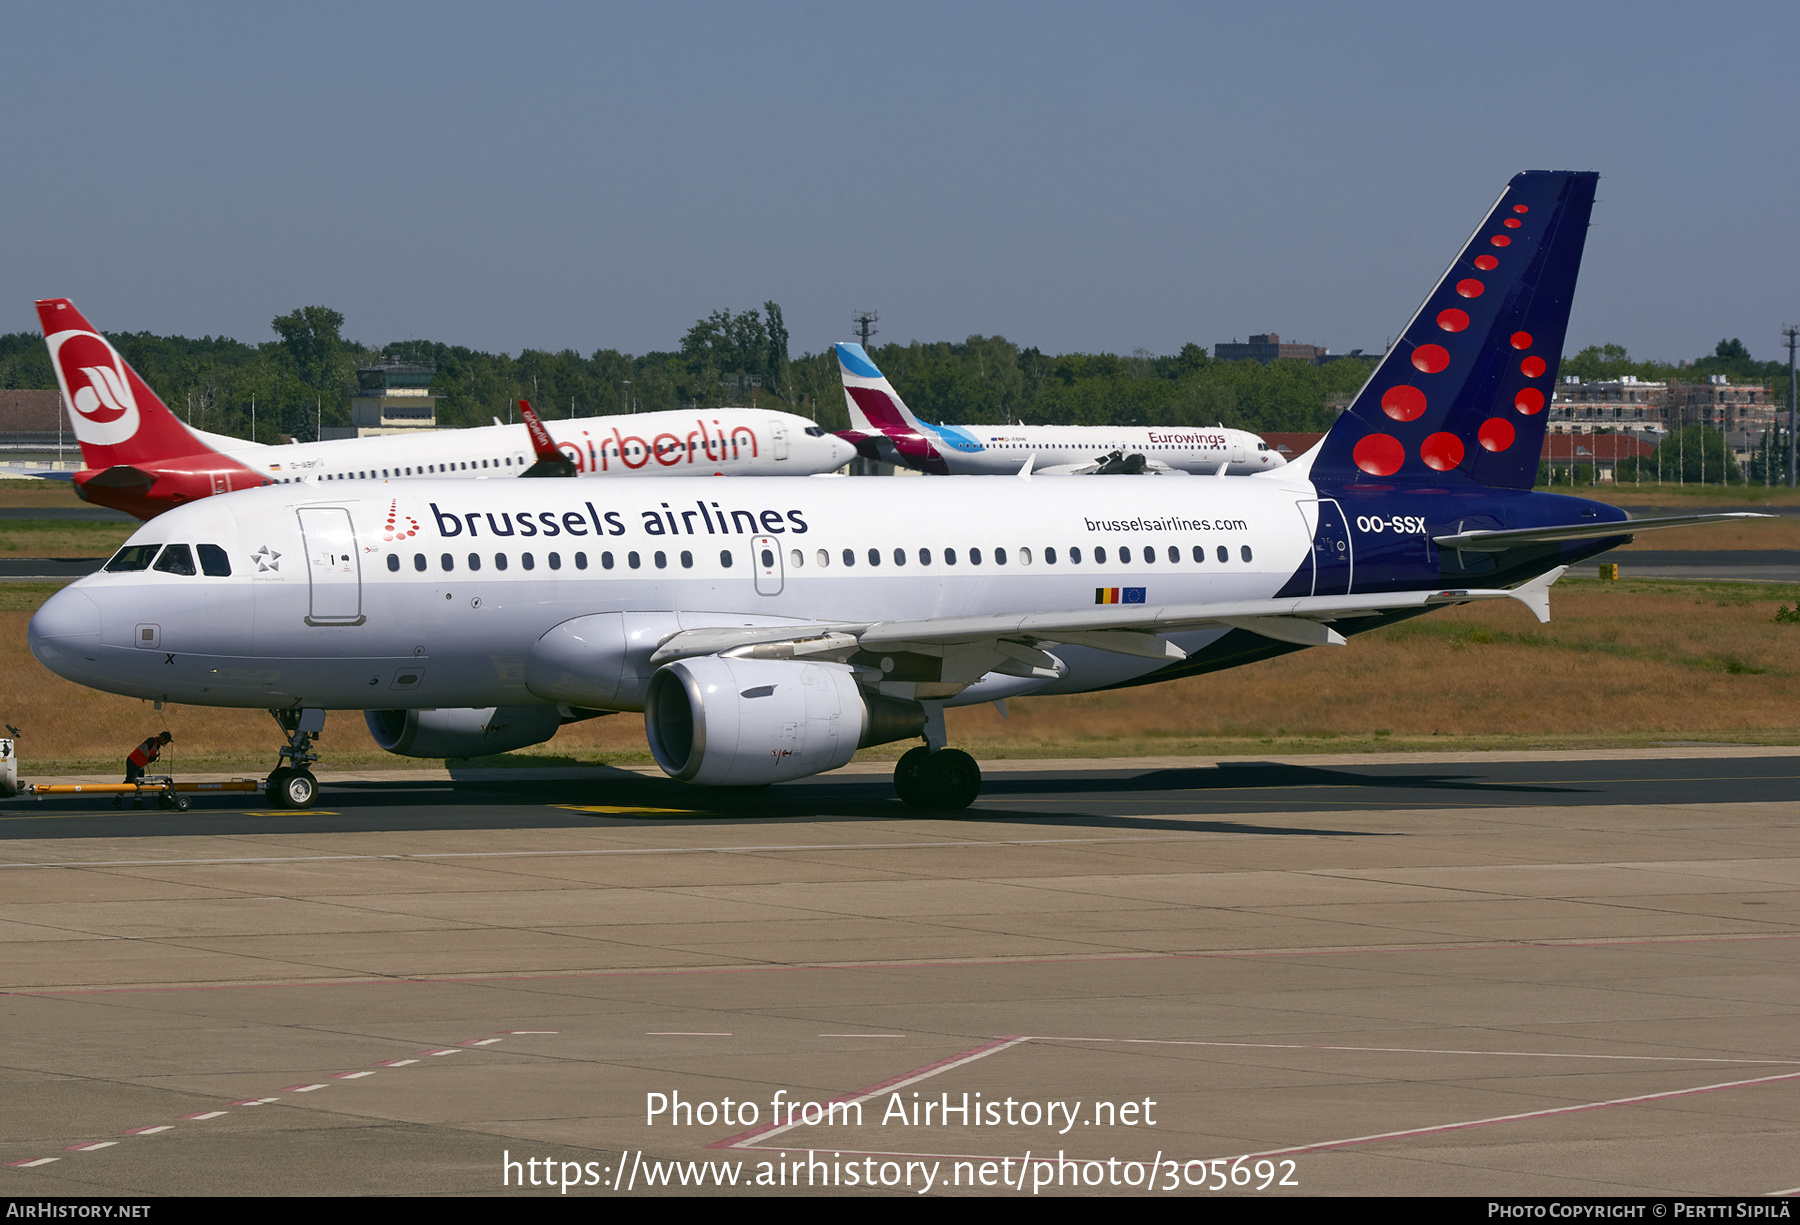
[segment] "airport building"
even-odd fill
[[[1744,460],[1760,445],[1764,432],[1776,426],[1782,408],[1770,402],[1769,389],[1763,385],[1730,383],[1729,376],[1710,375],[1705,383],[1645,381],[1628,375],[1616,380],[1583,381],[1570,375],[1561,381],[1548,411],[1548,431],[1551,436],[1623,432],[1653,444],[1678,429],[1698,424],[1720,431],[1740,460]]]
[[[76,469],[82,467],[80,451],[65,414],[60,390],[0,389],[0,459],[9,464],[33,467]]]
[[[349,426],[324,427],[322,439],[340,439],[398,434],[437,429],[435,406],[439,399],[430,392],[436,366],[410,363],[386,363],[357,369],[359,394],[351,400],[351,422]]]

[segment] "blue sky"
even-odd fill
[[[1268,330],[1337,350],[1380,347],[1397,331],[1509,176],[1520,168],[1597,169],[1602,177],[1569,344],[1624,343],[1637,357],[1693,357],[1736,335],[1759,357],[1776,357],[1779,327],[1800,320],[1796,94],[1800,8],[1789,4],[1230,4],[559,4],[55,5],[1,4],[0,331],[34,328],[33,298],[71,296],[102,328],[267,339],[272,316],[315,302],[343,311],[348,335],[372,343],[417,336],[488,349],[670,349],[698,316],[780,302],[798,354],[848,337],[852,310],[878,309],[881,341],[997,334],[1050,351],[1168,352]]]

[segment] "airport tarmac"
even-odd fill
[[[693,1194],[735,1175],[738,1191],[869,1194],[1054,1194],[1750,1195],[1800,1187],[1800,750],[1672,745],[1659,750],[1314,757],[1282,761],[994,762],[978,805],[958,819],[909,816],[876,766],[752,793],[716,794],[627,771],[326,776],[319,809],[297,814],[201,795],[190,812],[129,811],[82,799],[0,802],[0,1194],[14,1196],[204,1194],[563,1194],[532,1180],[576,1178],[568,1194]]]

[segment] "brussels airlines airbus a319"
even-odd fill
[[[1014,474],[1027,467],[1041,475],[1201,473],[1244,476],[1283,467],[1285,459],[1254,433],[1222,427],[1140,427],[935,425],[919,421],[860,344],[840,343],[835,345],[852,429],[838,432],[866,458],[899,464],[926,473],[955,475]]]
[[[854,458],[853,448],[805,418],[780,412],[733,408],[583,418],[544,423],[548,438],[521,423],[270,446],[196,430],[181,422],[99,332],[64,298],[35,304],[87,469],[74,474],[75,489],[82,498],[147,520],[185,502],[236,490],[301,482],[446,478],[495,478],[546,474],[611,477],[746,475],[806,475],[833,471]]]
[[[1128,686],[1233,667],[1472,600],[1516,599],[1547,620],[1549,587],[1567,565],[1628,540],[1637,531],[1718,516],[1635,521],[1606,504],[1530,491],[1596,185],[1593,173],[1525,172],[1510,182],[1356,399],[1314,451],[1264,476],[1170,481],[961,478],[930,480],[391,481],[269,487],[181,507],[144,526],[104,569],[49,598],[29,625],[31,651],[56,674],[110,692],[173,702],[272,709],[289,735],[266,787],[275,803],[312,802],[311,741],[328,709],[361,708],[378,743],[399,754],[438,757],[493,753],[550,739],[562,722],[618,711],[642,711],[652,753],[667,774],[698,784],[759,785],[841,767],[860,746],[922,736],[895,769],[898,795],[916,808],[961,809],[981,788],[977,763],[945,742],[944,707],[1021,696]]]

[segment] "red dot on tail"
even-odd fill
[[[1545,398],[1543,392],[1536,388],[1527,387],[1518,392],[1514,402],[1515,408],[1528,415],[1533,415],[1541,411],[1545,404]]]
[[[1426,396],[1418,388],[1407,385],[1400,385],[1391,388],[1382,396],[1381,407],[1388,416],[1399,421],[1413,421],[1423,414],[1427,406]]]
[[[1398,440],[1386,434],[1375,434],[1366,437],[1357,443],[1353,450],[1353,459],[1359,469],[1373,476],[1388,476],[1399,470],[1404,460],[1404,449]]]
[[[1503,451],[1513,443],[1516,435],[1515,429],[1511,423],[1501,418],[1494,418],[1485,422],[1478,431],[1478,439],[1482,447],[1491,452]]]
[[[1513,212],[1522,214],[1529,212],[1529,207],[1524,204],[1515,204],[1513,207]]]
[[[1437,373],[1446,369],[1449,363],[1449,354],[1442,346],[1431,344],[1417,346],[1412,355],[1412,363],[1420,370],[1427,373]]]
[[[1472,299],[1480,296],[1484,291],[1484,284],[1478,280],[1470,278],[1458,282],[1456,286],[1456,292],[1461,296]]]
[[[1532,343],[1532,337],[1528,332],[1520,331],[1513,334],[1509,341],[1515,349],[1521,350],[1528,349]]]
[[[1459,465],[1464,455],[1464,444],[1456,435],[1446,432],[1438,432],[1427,437],[1420,446],[1421,457],[1428,466],[1439,471],[1447,471]]]
[[[1503,235],[1494,235],[1489,240],[1492,245],[1496,247],[1505,247],[1510,245],[1510,237]]]
[[[1521,370],[1527,377],[1536,378],[1541,376],[1547,371],[1547,364],[1542,357],[1533,356],[1525,359],[1521,364]]]
[[[1438,326],[1448,332],[1459,332],[1466,329],[1469,325],[1470,320],[1466,312],[1455,308],[1450,308],[1441,312],[1437,317]]]
[[[1473,262],[1475,267],[1484,271],[1489,271],[1498,267],[1498,260],[1494,256],[1485,254],[1475,258]]]
[[[1522,227],[1522,222],[1514,218],[1508,218],[1502,223],[1506,228],[1515,229]]]

